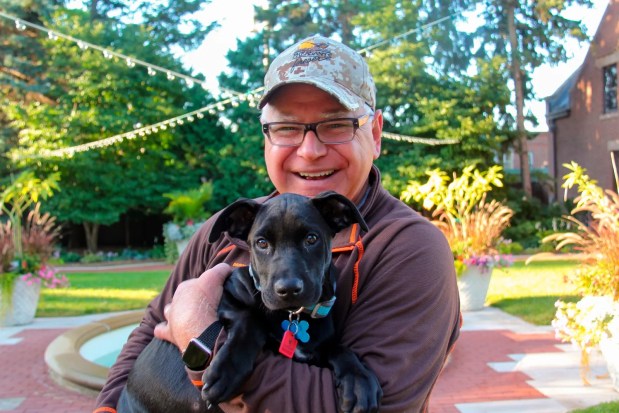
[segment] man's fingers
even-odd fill
[[[171,335],[169,327],[167,322],[164,321],[156,325],[154,329],[154,336],[159,339],[171,342],[173,342],[173,339]]]
[[[221,263],[217,265],[201,274],[201,275],[198,279],[200,283],[201,287],[211,289],[214,285],[213,283],[223,286],[223,284],[232,271],[232,268],[229,264]]]

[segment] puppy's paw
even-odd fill
[[[374,373],[362,365],[358,365],[356,369],[335,376],[335,381],[339,402],[341,412],[348,413],[378,413],[383,393],[379,382]]]
[[[251,364],[246,368],[235,363],[231,363],[224,366],[220,364],[213,364],[204,372],[203,379],[202,398],[209,404],[216,405],[222,402],[226,401],[239,394],[241,386],[251,373]]]

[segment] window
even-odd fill
[[[615,64],[603,67],[604,100],[604,113],[616,112],[618,107],[617,104],[617,65]]]

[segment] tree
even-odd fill
[[[525,128],[525,118],[534,121],[532,117],[524,113],[524,101],[534,97],[530,84],[530,74],[543,63],[554,63],[565,61],[567,56],[563,41],[567,37],[573,37],[579,40],[587,39],[581,20],[570,20],[562,16],[561,12],[567,7],[576,4],[591,7],[593,3],[589,0],[565,0],[530,2],[519,0],[486,0],[482,2],[467,0],[461,0],[458,4],[454,3],[454,7],[466,9],[476,6],[481,12],[484,22],[479,28],[472,32],[471,37],[477,41],[478,47],[472,50],[475,57],[484,58],[502,56],[509,62],[509,72],[513,85],[514,97],[512,101],[516,109],[515,136],[516,147],[520,158],[522,186],[527,197],[532,197],[531,181],[527,142],[528,135]]]
[[[160,212],[165,206],[164,193],[196,185],[212,171],[204,164],[200,154],[202,148],[219,139],[223,133],[214,116],[207,116],[202,121],[167,129],[151,136],[138,136],[121,144],[77,154],[68,158],[39,158],[41,152],[95,141],[115,133],[130,131],[141,125],[151,124],[205,106],[213,100],[200,88],[169,81],[163,76],[149,76],[145,68],[131,68],[116,59],[107,59],[98,51],[81,49],[74,43],[37,36],[49,69],[42,75],[48,85],[45,95],[48,103],[18,98],[16,94],[5,93],[2,112],[14,131],[19,131],[6,151],[13,161],[9,166],[14,170],[27,166],[42,172],[59,172],[61,192],[46,207],[62,221],[84,224],[89,251],[96,251],[98,227],[118,221],[121,214],[133,209],[149,212]],[[184,70],[171,54],[152,43],[150,28],[139,25],[110,25],[108,21],[92,20],[89,14],[79,10],[57,9],[51,18],[56,30],[95,44],[115,44],[114,50],[180,72]]]

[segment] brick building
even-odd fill
[[[554,163],[552,175],[559,178],[556,183],[555,193],[561,195],[561,177],[568,172],[562,165],[574,161],[587,169],[590,176],[603,188],[617,190],[614,178],[612,158],[619,168],[619,133],[618,88],[617,71],[619,63],[619,0],[609,0],[609,3],[583,63],[555,93],[546,99],[546,116],[551,136]]]

